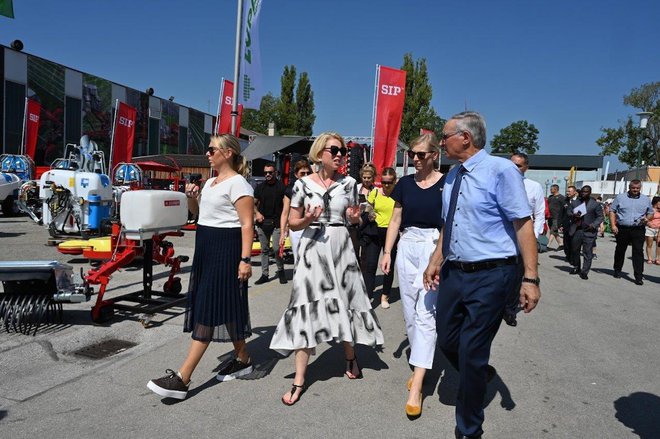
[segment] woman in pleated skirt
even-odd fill
[[[240,154],[240,145],[233,135],[212,136],[206,154],[211,166],[217,172],[217,177],[208,179],[200,193],[197,186],[190,184],[186,186],[186,193],[189,199],[189,209],[194,213],[199,213],[193,261],[188,293],[184,327],[184,332],[192,332],[192,340],[187,357],[177,372],[167,368],[165,376],[149,381],[147,387],[160,396],[181,399],[186,398],[191,376],[211,341],[233,342],[235,357],[221,369],[217,376],[219,381],[228,381],[250,373],[253,368],[244,342],[251,334],[247,292],[247,282],[251,274],[251,253],[253,237],[253,211],[254,207],[253,190],[244,177],[247,170],[245,160]]]

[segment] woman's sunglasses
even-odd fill
[[[394,181],[383,181],[385,180],[381,181],[381,184],[384,186],[390,186],[394,184]]]
[[[211,156],[213,156],[215,152],[219,150],[219,148],[209,146],[208,148],[207,146],[206,153],[209,154]]]
[[[419,151],[417,152],[410,150],[406,152],[408,153],[407,154],[410,159],[414,159],[416,155],[418,159],[421,160],[425,159],[427,154],[432,154],[432,152],[426,151]]]
[[[333,145],[334,146],[324,148],[324,150],[326,150],[330,151],[332,157],[336,156],[338,152],[343,157],[347,155],[347,151],[348,151],[346,147],[340,147]]]

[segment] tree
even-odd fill
[[[418,136],[421,128],[430,129],[437,133],[440,133],[446,121],[438,116],[435,110],[430,104],[432,97],[432,88],[429,81],[425,57],[414,61],[411,52],[404,55],[403,65],[401,69],[406,71],[406,83],[405,98],[401,128],[399,137],[405,142],[409,142]]]
[[[269,93],[262,98],[259,110],[246,109],[243,115],[242,124],[245,128],[263,133],[267,133],[269,122],[274,122],[276,127],[276,133],[280,135],[299,135],[308,136],[312,134],[313,125],[315,121],[313,92],[307,72],[302,72],[296,84],[296,66],[285,66],[281,79],[281,95],[276,97]]]
[[[296,116],[296,123],[295,132],[300,135],[307,136],[311,136],[313,127],[315,121],[314,108],[314,98],[313,93],[307,72],[302,72],[299,77],[296,93],[296,105],[297,109]]]
[[[620,161],[631,166],[637,166],[638,153],[641,160],[648,165],[660,166],[660,82],[642,84],[639,88],[633,88],[630,93],[623,98],[623,103],[640,111],[647,111],[652,113],[646,129],[641,129],[631,115],[617,128],[601,128],[603,134],[596,142],[600,147],[604,155],[617,155]]]
[[[494,136],[491,142],[491,153],[497,153],[512,154],[518,152],[523,152],[529,154],[534,154],[539,148],[539,144],[537,143],[539,130],[536,127],[525,120],[517,121],[502,129],[499,133]]]
[[[280,101],[278,109],[277,126],[277,130],[281,135],[296,134],[296,126],[297,112],[294,93],[296,82],[296,68],[293,66],[285,66],[281,79],[281,88]]]
[[[270,122],[277,122],[277,112],[280,99],[269,93],[262,97],[259,110],[251,109],[245,109],[242,118],[242,127],[264,134],[268,133],[268,126]]]

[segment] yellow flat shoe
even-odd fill
[[[406,403],[405,412],[406,410],[406,415],[411,418],[416,418],[420,416],[422,412],[422,403],[420,402],[420,406],[414,406],[407,404]],[[420,401],[424,402],[422,400],[422,394],[420,391]]]

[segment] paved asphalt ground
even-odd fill
[[[406,382],[410,372],[406,359],[407,348],[400,302],[394,302],[389,310],[376,309],[387,340],[381,351],[359,345],[357,352],[365,378],[350,382],[343,374],[344,363],[341,346],[325,345],[318,349],[308,371],[308,390],[294,407],[284,406],[279,399],[290,386],[294,370],[292,358],[279,358],[268,347],[274,328],[287,303],[291,284],[281,285],[275,280],[249,289],[253,335],[248,344],[257,371],[243,379],[218,384],[214,376],[232,348],[226,344],[212,344],[195,373],[187,400],[162,399],[145,388],[148,380],[163,375],[166,368],[176,369],[185,356],[190,338],[182,332],[182,309],[155,316],[155,326],[145,330],[134,315],[118,316],[106,326],[92,325],[89,316],[90,303],[65,305],[64,324],[41,329],[35,337],[0,330],[0,437],[5,438],[227,438],[316,437],[377,438],[453,438],[457,376],[440,353],[436,357],[436,366],[425,383],[423,415],[413,422],[405,416]],[[559,251],[541,254],[542,301],[534,313],[519,317],[518,327],[502,326],[493,346],[491,361],[498,371],[486,398],[485,438],[660,438],[660,344],[657,337],[660,320],[660,266],[646,266],[646,282],[642,287],[632,284],[630,261],[626,260],[624,279],[612,278],[613,238],[598,238],[598,258],[587,282],[569,274]],[[62,255],[44,245],[48,237],[45,229],[21,218],[0,218],[0,260],[57,260],[88,268],[85,261]],[[106,359],[93,360],[73,354],[77,349],[112,338],[133,342],[136,346]],[[114,274],[109,295],[135,291],[141,287],[141,269],[133,267]],[[178,254],[193,256],[194,231],[173,240]],[[166,277],[164,267],[155,267],[155,289],[161,288]],[[260,275],[258,260],[254,258],[252,284]],[[184,264],[184,289],[190,267]],[[292,266],[286,268],[290,279]]]

